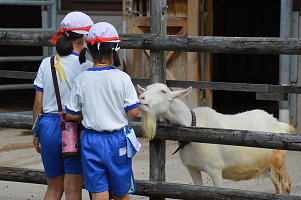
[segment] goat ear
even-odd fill
[[[138,84],[137,83],[137,88],[139,93],[141,94],[145,92],[145,89],[143,88]]]
[[[171,100],[175,98],[183,97],[187,95],[191,92],[192,88],[193,87],[190,87],[184,90],[172,91],[171,93],[171,97],[170,95]]]

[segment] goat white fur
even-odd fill
[[[223,145],[191,142],[178,152],[183,163],[187,168],[193,180],[196,185],[203,185],[201,171],[208,173],[211,177],[215,187],[223,187],[222,179],[228,179],[237,181],[242,180],[246,180],[259,177],[260,175],[264,175],[271,179],[275,187],[277,193],[290,194],[291,181],[287,172],[285,157],[287,151],[270,149]],[[158,115],[169,120],[172,124],[176,124],[184,126],[190,126],[192,121],[191,111],[186,104],[177,98],[188,95],[191,91],[191,87],[184,90],[172,91],[164,84],[155,83],[149,86],[145,89],[138,85],[140,103],[139,108],[142,113],[143,128],[146,137],[151,140],[154,137],[156,128],[155,119],[148,120],[149,116],[153,118]],[[283,133],[296,133],[296,129],[292,126],[286,123],[278,122],[276,118],[262,110],[254,110],[234,115],[226,115],[218,113],[214,110],[208,107],[199,107],[192,110],[196,113],[196,126],[200,127],[230,129]]]

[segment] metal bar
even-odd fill
[[[54,5],[54,2],[46,1],[0,1],[0,5],[16,5],[31,6],[50,6]]]
[[[292,37],[292,18],[293,4],[293,0],[281,0],[280,22],[280,37],[283,38],[288,38]],[[291,56],[289,55],[279,55],[279,84],[283,86],[287,86],[291,85],[290,77],[291,71]],[[289,110],[290,108],[289,101],[279,101],[279,121],[290,123],[290,119]]]
[[[44,56],[3,56],[5,57],[0,57],[0,62],[14,62],[29,61],[40,61],[44,59],[46,57]]]
[[[50,28],[0,28],[0,31],[37,31],[50,32],[54,32],[52,33],[56,32],[56,29]]]
[[[53,1],[53,5],[51,7],[51,25],[52,26],[48,27],[56,31],[56,27],[57,29],[56,25],[57,17],[57,4],[56,0],[47,0],[49,1]]]
[[[57,0],[47,0],[49,1],[53,1],[54,3],[53,7],[52,5],[51,8],[47,11],[50,11],[50,15],[49,18],[50,16],[49,22],[50,20],[50,24],[49,28],[53,29],[56,33],[56,30],[57,26],[56,28],[57,23],[56,25],[57,19]],[[56,48],[54,47],[48,47],[48,54],[49,52],[48,56],[54,56],[56,52]]]
[[[61,10],[61,0],[57,0],[57,10]]]
[[[294,94],[290,94],[289,97],[289,102],[290,108],[289,113],[290,117],[290,124],[294,126],[297,126],[298,113],[297,104],[298,95]],[[295,85],[298,81],[298,57],[301,57],[297,55],[291,55],[291,62],[290,79],[291,85]],[[297,11],[293,11],[292,16],[292,37],[294,38],[298,38],[299,28],[299,12]]]
[[[18,84],[4,85],[0,85],[0,91],[5,90],[12,90],[27,89],[32,89],[34,88],[34,84],[32,83],[28,83],[30,84]]]

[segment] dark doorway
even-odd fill
[[[0,28],[42,28],[42,21],[41,6],[32,6],[0,5],[0,12]],[[35,89],[29,90],[8,90],[0,91],[0,113],[3,112],[25,111],[32,110],[34,99]],[[41,46],[28,46],[6,45],[0,45],[0,56],[39,56],[43,55],[43,50]],[[37,72],[40,65],[41,61],[24,61],[22,62],[0,62],[0,70],[21,71]],[[0,78],[0,85],[10,84],[14,84],[33,83],[34,80],[23,79],[7,78]]]
[[[214,36],[245,37],[279,37],[280,13],[280,1],[270,0],[214,0],[213,3],[213,32]],[[279,55],[264,55],[242,54],[213,54],[213,82],[220,82],[245,83],[270,84],[278,84],[278,67]],[[232,114],[253,109],[262,109],[272,114],[276,117],[278,116],[278,102],[272,101],[262,101],[256,100],[256,93],[223,91],[213,91],[213,108],[219,112],[227,114]]]
[[[41,6],[31,6],[1,5],[0,10],[0,18],[4,19],[0,21],[0,28],[42,28],[42,15]],[[6,45],[0,45],[0,56],[43,56],[43,48],[40,46],[28,46]],[[37,72],[41,61],[24,61],[22,62],[0,62],[0,70],[24,71]],[[7,79],[1,78],[0,84],[5,84],[28,83],[32,83],[34,80]]]

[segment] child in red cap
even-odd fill
[[[78,200],[82,199],[82,191],[83,179],[81,157],[70,159],[66,159],[62,157],[62,144],[60,126],[60,117],[58,114],[58,109],[51,70],[50,57],[43,60],[39,68],[34,84],[36,90],[36,94],[33,109],[33,118],[35,122],[38,115],[44,113],[38,124],[33,141],[37,152],[41,154],[42,159],[48,186],[44,199],[61,199],[64,191],[67,199],[74,200]],[[55,65],[62,105],[65,104],[70,94],[71,88],[74,80],[80,73],[93,66],[93,63],[89,61],[81,65],[79,61],[79,54],[85,42],[86,36],[93,22],[89,16],[81,12],[71,12],[65,16],[61,23],[61,29],[53,39],[52,42],[56,44],[56,50],[58,54],[55,57]]]
[[[138,115],[139,100],[135,89],[132,83],[130,76],[114,67],[120,65],[119,58],[116,49],[120,41],[117,31],[111,24],[104,22],[100,22],[91,27],[88,35],[87,46],[88,50],[94,61],[94,66],[81,74],[75,79],[75,83],[71,92],[70,98],[66,106],[66,115],[69,120],[82,119],[82,123],[85,128],[81,141],[81,149],[85,187],[88,191],[92,192],[92,199],[109,199],[109,190],[112,194],[114,199],[130,199],[128,192],[131,186],[132,164],[132,160],[127,154],[127,149],[126,134],[129,133],[128,124],[128,117],[134,117]],[[86,48],[80,53],[80,61],[84,63]]]

